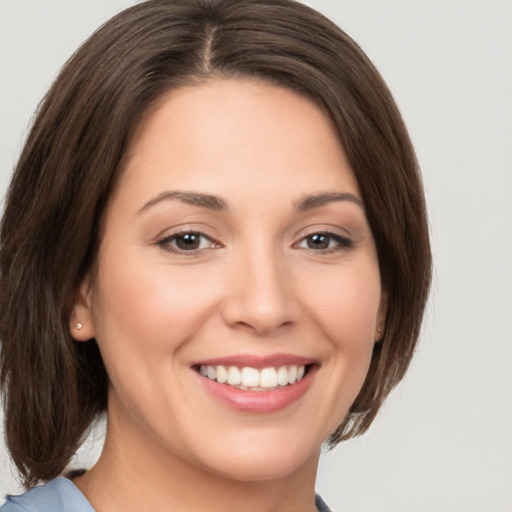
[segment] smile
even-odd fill
[[[249,355],[231,356],[199,361],[191,367],[199,378],[203,388],[207,394],[229,408],[245,413],[271,413],[286,409],[301,400],[311,386],[320,367],[319,362],[309,358],[286,354],[276,354],[262,357]]]
[[[304,378],[306,371],[306,365],[284,365],[276,367],[271,366],[258,369],[247,366],[240,368],[236,366],[214,365],[203,365],[199,366],[199,371],[202,376],[207,378],[220,384],[226,384],[242,390],[255,391],[268,391],[281,388],[299,382]]]

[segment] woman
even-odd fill
[[[150,0],[122,12],[93,35],[65,65],[38,113],[10,187],[1,230],[1,381],[5,395],[6,437],[12,457],[27,487],[47,483],[9,501],[1,510],[223,510],[227,509],[293,511],[328,510],[313,490],[320,448],[326,439],[330,446],[366,431],[386,396],[405,374],[417,340],[430,281],[430,256],[424,200],[414,152],[391,94],[365,55],[345,33],[314,11],[290,0]],[[87,472],[61,477],[89,426],[105,410],[107,414],[106,442],[97,464]]]

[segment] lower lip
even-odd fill
[[[305,376],[299,382],[269,391],[258,391],[242,390],[226,384],[221,384],[202,376],[196,372],[207,392],[212,395],[226,405],[236,410],[251,413],[268,413],[282,410],[296,402],[305,394],[312,382],[315,374],[318,367],[313,365]]]

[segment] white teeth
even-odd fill
[[[259,370],[251,367],[244,367],[240,369],[234,366],[227,367],[222,365],[211,366],[209,365],[201,365],[199,371],[201,375],[222,384],[226,384],[243,389],[263,390],[285,386],[299,381],[305,376],[305,365],[295,365],[263,368]]]
[[[297,381],[297,366],[295,365],[291,365],[293,366],[288,367],[288,383],[292,384],[293,383]]]
[[[241,372],[241,384],[246,387],[258,387],[260,379],[259,373],[257,369],[249,367],[244,367]]]
[[[228,376],[227,383],[230,385],[237,386],[235,385],[240,385],[241,381],[241,375],[240,370],[236,367],[232,366],[228,368]]]
[[[288,370],[285,366],[281,366],[278,370],[276,375],[277,379],[277,384],[281,385],[282,386],[287,385],[289,382],[289,374]]]
[[[212,366],[207,366],[207,375],[209,379],[214,380],[216,379],[216,368]]]
[[[217,366],[216,369],[216,378],[217,382],[221,383],[225,383],[228,379],[228,374],[226,368],[223,366]]]
[[[278,382],[277,373],[275,368],[265,368],[261,370],[259,378],[259,386],[266,388],[272,388],[277,386]]]

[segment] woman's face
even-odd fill
[[[81,298],[75,306],[73,320],[85,325],[73,334],[78,340],[96,337],[110,378],[108,436],[128,457],[144,457],[151,452],[162,461],[182,464],[240,480],[277,478],[310,464],[315,466],[320,446],[344,416],[364,382],[384,311],[376,250],[356,180],[328,117],[314,103],[288,90],[255,81],[219,80],[171,91],[143,121],[134,138],[125,167],[107,209],[96,268],[81,286]]]

